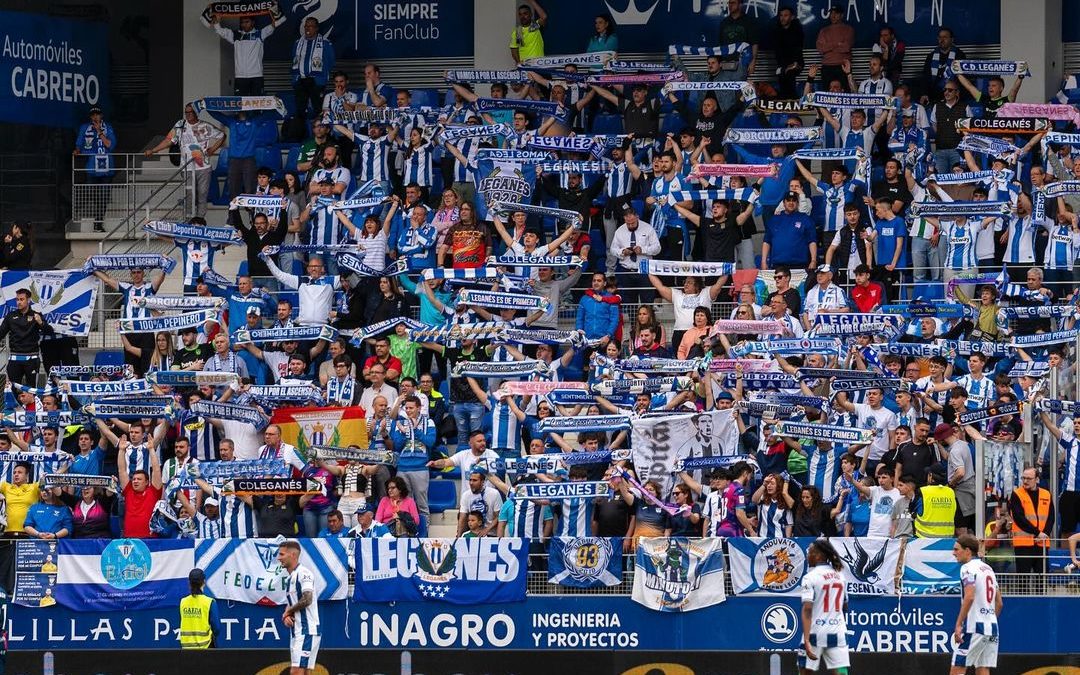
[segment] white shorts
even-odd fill
[[[960,643],[954,645],[954,652],[952,658],[952,666],[970,668],[996,668],[999,644],[998,636],[965,633]]]
[[[810,660],[804,650],[800,649],[797,661],[800,668],[804,668],[812,672],[817,672],[823,662],[827,670],[850,667],[849,652],[847,644],[843,644],[836,647],[817,647],[813,649],[816,659]]]
[[[310,669],[314,669],[321,640],[321,636],[305,635],[307,636],[293,636],[290,641],[290,652],[291,666]]]

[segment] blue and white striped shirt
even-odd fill
[[[363,134],[355,134],[354,138],[357,150],[357,155],[355,162],[361,181],[375,180],[384,182],[390,180],[388,160],[392,142],[385,136],[375,139]]]
[[[592,499],[563,500],[552,509],[557,515],[553,535],[557,537],[579,537],[591,535],[591,525],[594,503]]]
[[[136,319],[147,318],[151,316],[150,310],[137,306],[136,301],[140,298],[146,298],[154,296],[155,292],[152,282],[145,281],[137,286],[129,282],[118,282],[118,286],[122,295],[123,303],[123,318],[132,318]]]
[[[403,184],[415,183],[423,187],[431,187],[433,183],[433,166],[432,157],[434,146],[429,142],[416,147],[405,150],[403,173]]]
[[[320,635],[320,626],[318,606],[318,595],[315,586],[315,578],[311,570],[302,565],[298,565],[289,575],[286,587],[286,605],[291,606],[297,604],[305,592],[311,593],[311,603],[303,609],[293,614],[294,623],[292,630],[292,637],[315,636]]]
[[[948,245],[946,257],[946,267],[953,270],[972,270],[978,267],[975,243],[978,232],[983,228],[980,220],[969,220],[964,223],[960,223],[956,221],[942,222],[941,226],[947,237]]]
[[[604,194],[610,199],[622,197],[631,193],[634,183],[633,177],[628,167],[625,162],[621,162],[612,164],[607,174],[607,182],[604,188]]]

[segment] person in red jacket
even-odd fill
[[[126,434],[120,438],[117,458],[120,488],[125,501],[125,509],[123,521],[123,536],[131,538],[146,538],[153,537],[149,526],[150,520],[157,502],[162,497],[162,478],[160,460],[157,453],[151,448],[149,453],[150,459],[150,474],[140,469],[133,472],[129,475],[127,453],[129,442]]]
[[[851,297],[855,304],[858,312],[863,313],[870,313],[875,311],[881,306],[884,295],[883,287],[878,283],[871,280],[871,268],[865,264],[861,264],[855,268],[855,285],[851,291]]]

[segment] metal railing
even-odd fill
[[[194,199],[194,176],[185,165],[178,168],[158,161],[148,162],[142,154],[118,153],[109,156],[115,168],[114,175],[107,178],[97,176],[87,167],[86,158],[79,156],[74,158],[72,169],[72,218],[74,231],[88,231],[94,225],[103,227],[107,233],[102,242],[107,241],[111,244],[103,247],[102,252],[114,251],[119,245],[119,240],[139,237],[138,224],[146,220],[187,217],[193,213]]]

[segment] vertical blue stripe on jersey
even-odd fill
[[[557,518],[554,536],[567,537],[578,537],[590,535],[593,504],[592,500],[563,500],[559,506],[559,517]]]

